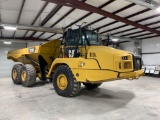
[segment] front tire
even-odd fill
[[[11,74],[13,83],[18,85],[21,84],[21,77],[20,73],[22,66],[21,64],[18,64],[14,65],[12,69],[12,73]]]
[[[82,83],[78,82],[77,81],[74,77],[74,76],[71,71],[69,67],[66,65],[62,65],[58,67],[55,71],[53,75],[53,85],[55,90],[58,95],[66,97],[70,97],[77,96],[79,93],[81,88],[81,84]]]
[[[22,86],[26,87],[30,87],[34,85],[35,85],[36,81],[36,71],[33,65],[29,64],[25,64],[27,65],[22,66],[21,73],[21,80]]]
[[[94,89],[98,88],[102,83],[97,83],[93,84],[89,83],[83,83],[87,89],[91,90]]]

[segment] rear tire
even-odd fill
[[[66,97],[70,97],[77,96],[79,94],[81,87],[81,83],[76,80],[70,69],[67,65],[62,65],[58,67],[55,71],[53,75],[53,85],[55,90],[58,95]]]
[[[11,74],[13,83],[18,85],[21,84],[21,77],[20,73],[22,66],[22,64],[18,64],[14,65],[12,69],[12,73]]]
[[[21,80],[22,86],[26,87],[30,87],[34,85],[35,85],[36,81],[36,71],[33,65],[29,64],[27,64],[23,66],[22,67],[20,75],[21,73]]]
[[[83,83],[83,86],[84,84],[86,88],[90,90],[92,90],[97,88],[103,83],[97,83],[93,84],[89,83]]]

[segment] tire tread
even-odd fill
[[[26,72],[28,73],[27,79],[28,78],[25,83],[25,85],[22,81],[22,85],[26,87],[30,87],[34,85],[35,85],[36,81],[36,71],[33,65],[29,64],[27,64],[23,66],[26,68]]]
[[[17,84],[18,85],[18,84],[21,84],[21,75],[20,75],[20,72],[22,67],[22,64],[15,64],[12,69],[12,72],[13,72],[13,69],[16,69],[17,72],[17,78],[14,81],[13,76],[12,79],[14,84]],[[12,75],[11,76],[12,76]]]
[[[68,79],[72,81],[73,85],[72,91],[69,92],[65,94],[60,94],[61,96],[68,97],[73,97],[78,95],[81,89],[81,84],[79,81],[78,83],[74,76],[70,68],[66,65],[63,65],[59,66],[56,70],[54,75],[53,76],[53,80],[54,84],[56,84],[55,80],[56,76],[55,77],[56,71],[60,71],[59,70],[61,71],[65,69],[65,71],[66,69],[68,74],[69,72],[69,78]],[[57,94],[59,94],[58,92]]]

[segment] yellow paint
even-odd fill
[[[12,73],[13,79],[15,80],[17,76],[17,71],[14,69]]]
[[[143,71],[141,70],[133,72],[121,73],[115,72],[117,71],[101,70],[94,70],[78,69],[71,69],[77,81],[82,82],[87,82],[96,83],[102,81],[100,82],[105,82],[110,81],[122,79],[136,79],[136,77],[139,77],[143,75]],[[78,73],[78,77],[77,75]]]
[[[103,46],[79,46],[79,51],[81,54],[81,56],[77,58],[64,58],[66,57],[64,53],[64,45],[60,46],[61,41],[59,40],[54,40],[39,46],[31,47],[13,51],[8,52],[8,54],[7,58],[12,60],[16,62],[21,62],[25,64],[31,64],[35,66],[36,71],[40,71],[40,69],[40,68],[25,58],[25,54],[31,58],[39,64],[38,57],[40,54],[45,60],[48,64],[47,68],[50,72],[46,71],[46,77],[51,78],[54,72],[58,66],[64,64],[68,66],[71,70],[78,82],[89,82],[93,83],[98,82],[110,81],[120,79],[126,78],[127,79],[135,79],[143,74],[144,73],[140,70],[138,71],[134,71],[133,61],[132,54],[126,51],[114,49],[114,48]],[[128,60],[122,60],[123,56],[128,56]],[[29,52],[29,49],[31,49],[34,48],[34,52]],[[37,77],[41,77],[40,73],[41,72],[37,73]],[[61,84],[61,78],[59,78],[59,85]],[[63,76],[62,81],[65,81]],[[62,82],[62,84],[62,85],[66,82]]]
[[[68,84],[68,82],[66,76],[64,74],[60,74],[59,76],[58,74],[57,81],[57,85],[59,89],[64,90],[67,88]]]
[[[22,71],[21,75],[22,81],[26,81],[27,74],[26,71]]]

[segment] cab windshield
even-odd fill
[[[99,40],[99,36],[96,32],[89,30],[85,28],[80,28],[82,29],[78,29],[72,30],[71,35],[72,36],[68,37],[66,44],[72,46],[76,45],[81,46],[86,46],[97,45],[101,45],[101,41]]]
[[[85,34],[84,37],[81,37],[87,41],[88,40],[90,45],[100,45],[101,43],[99,39],[99,35],[97,33],[90,30],[84,30],[85,33],[83,34]]]

